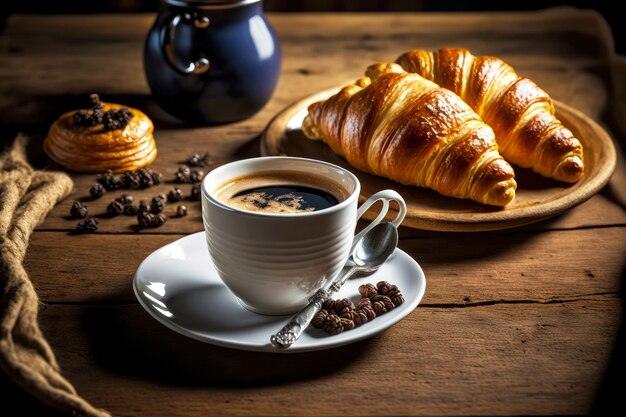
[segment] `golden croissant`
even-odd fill
[[[327,100],[310,105],[302,127],[305,135],[312,139],[320,139],[327,143],[334,152],[342,156],[353,166],[362,171],[389,178],[403,184],[426,187],[448,196],[471,199],[484,204],[503,206],[514,199],[516,186],[513,169],[499,154],[492,129],[459,97],[416,74],[405,72],[398,64],[377,64],[368,68],[366,75],[354,84],[345,87]]]
[[[404,53],[395,61],[409,72],[416,73],[457,94],[488,124],[494,129],[500,152],[508,162],[524,168],[530,168],[541,175],[566,182],[575,182],[582,176],[584,169],[582,145],[566,127],[554,116],[555,110],[550,96],[529,79],[519,77],[510,65],[495,57],[483,56],[475,56],[465,49],[446,48],[433,52],[415,50]]]

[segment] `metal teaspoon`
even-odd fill
[[[350,258],[354,264],[344,274],[337,277],[328,288],[322,288],[309,299],[309,304],[293,316],[289,322],[278,332],[270,337],[270,341],[275,348],[287,348],[293,344],[310,324],[316,313],[320,310],[323,303],[341,288],[346,281],[357,272],[366,273],[372,273],[380,268],[397,247],[398,241],[398,233],[396,228],[392,223],[386,222],[377,225],[367,232],[355,246]]]

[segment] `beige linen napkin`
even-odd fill
[[[0,157],[0,365],[6,374],[25,390],[52,408],[80,416],[111,416],[108,412],[94,408],[77,394],[73,386],[61,375],[59,366],[51,349],[38,326],[39,299],[22,263],[25,255],[31,233],[38,223],[42,221],[55,204],[69,194],[73,186],[71,179],[64,173],[33,170],[26,160],[26,137],[18,135],[11,149]]]

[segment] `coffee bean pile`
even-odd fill
[[[101,187],[95,184],[90,188],[90,193],[93,197],[98,198],[104,194],[104,190],[109,191],[120,189],[145,189],[160,184],[162,175],[159,173],[148,168],[143,168],[136,171],[125,171],[122,175],[116,176],[109,170],[104,173],[97,175],[97,182]]]
[[[192,170],[188,165],[182,164],[179,168],[175,175],[175,182],[180,183],[191,183],[193,184],[201,182],[205,174],[202,170]]]
[[[107,131],[120,129],[124,129],[133,117],[133,113],[127,108],[121,108],[117,110],[112,109],[105,112],[101,101],[98,94],[91,94],[90,99],[92,107],[90,111],[83,109],[76,111],[73,115],[73,123],[77,126],[88,127],[100,125]]]
[[[154,214],[146,211],[141,211],[137,217],[138,223],[141,227],[150,228],[158,227],[164,224],[168,220],[167,216],[161,213]]]
[[[338,334],[344,331],[349,330],[366,323],[383,314],[404,303],[404,299],[398,287],[385,281],[380,281],[375,286],[372,284],[364,284],[359,287],[359,292],[362,297],[355,306],[348,298],[338,299],[329,299],[325,301],[321,309],[313,318],[312,323],[314,327],[319,328],[332,335]]]
[[[201,155],[197,153],[193,153],[185,162],[185,164],[191,167],[202,167],[207,166],[210,160],[210,155],[207,153]]]
[[[208,165],[210,158],[208,152],[203,155],[194,152],[178,169],[172,182],[179,183],[192,184],[190,194],[185,196],[180,187],[174,187],[165,194],[159,194],[148,200],[141,200],[137,203],[132,195],[124,194],[109,203],[106,207],[106,214],[97,217],[115,217],[121,215],[136,216],[139,227],[144,228],[152,228],[161,226],[168,220],[168,216],[163,213],[168,203],[180,202],[186,199],[198,202],[201,198],[201,190],[200,183],[205,175],[204,171],[197,169],[193,170],[189,167],[202,167]],[[136,171],[127,171],[120,175],[116,175],[110,170],[96,176],[96,182],[89,189],[90,196],[94,199],[102,198],[107,192],[121,189],[132,190],[143,190],[161,184],[161,174],[148,168],[143,168]],[[87,206],[79,201],[75,201],[70,210],[70,217],[86,219],[75,226],[75,233],[88,233],[96,231],[99,223],[97,219],[93,217],[86,218],[89,212]],[[175,210],[175,217],[185,217],[189,211],[187,205],[179,204]]]
[[[99,223],[97,219],[93,217],[90,217],[79,223],[76,225],[75,232],[78,233],[90,233],[96,231]]]

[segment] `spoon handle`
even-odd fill
[[[320,311],[324,302],[340,289],[344,282],[358,270],[358,267],[354,266],[348,269],[344,274],[338,277],[328,289],[323,288],[317,291],[309,300],[309,304],[303,308],[300,312],[296,313],[286,325],[278,332],[271,336],[270,340],[273,346],[277,348],[288,348],[299,338],[302,333],[310,324],[315,315]]]

